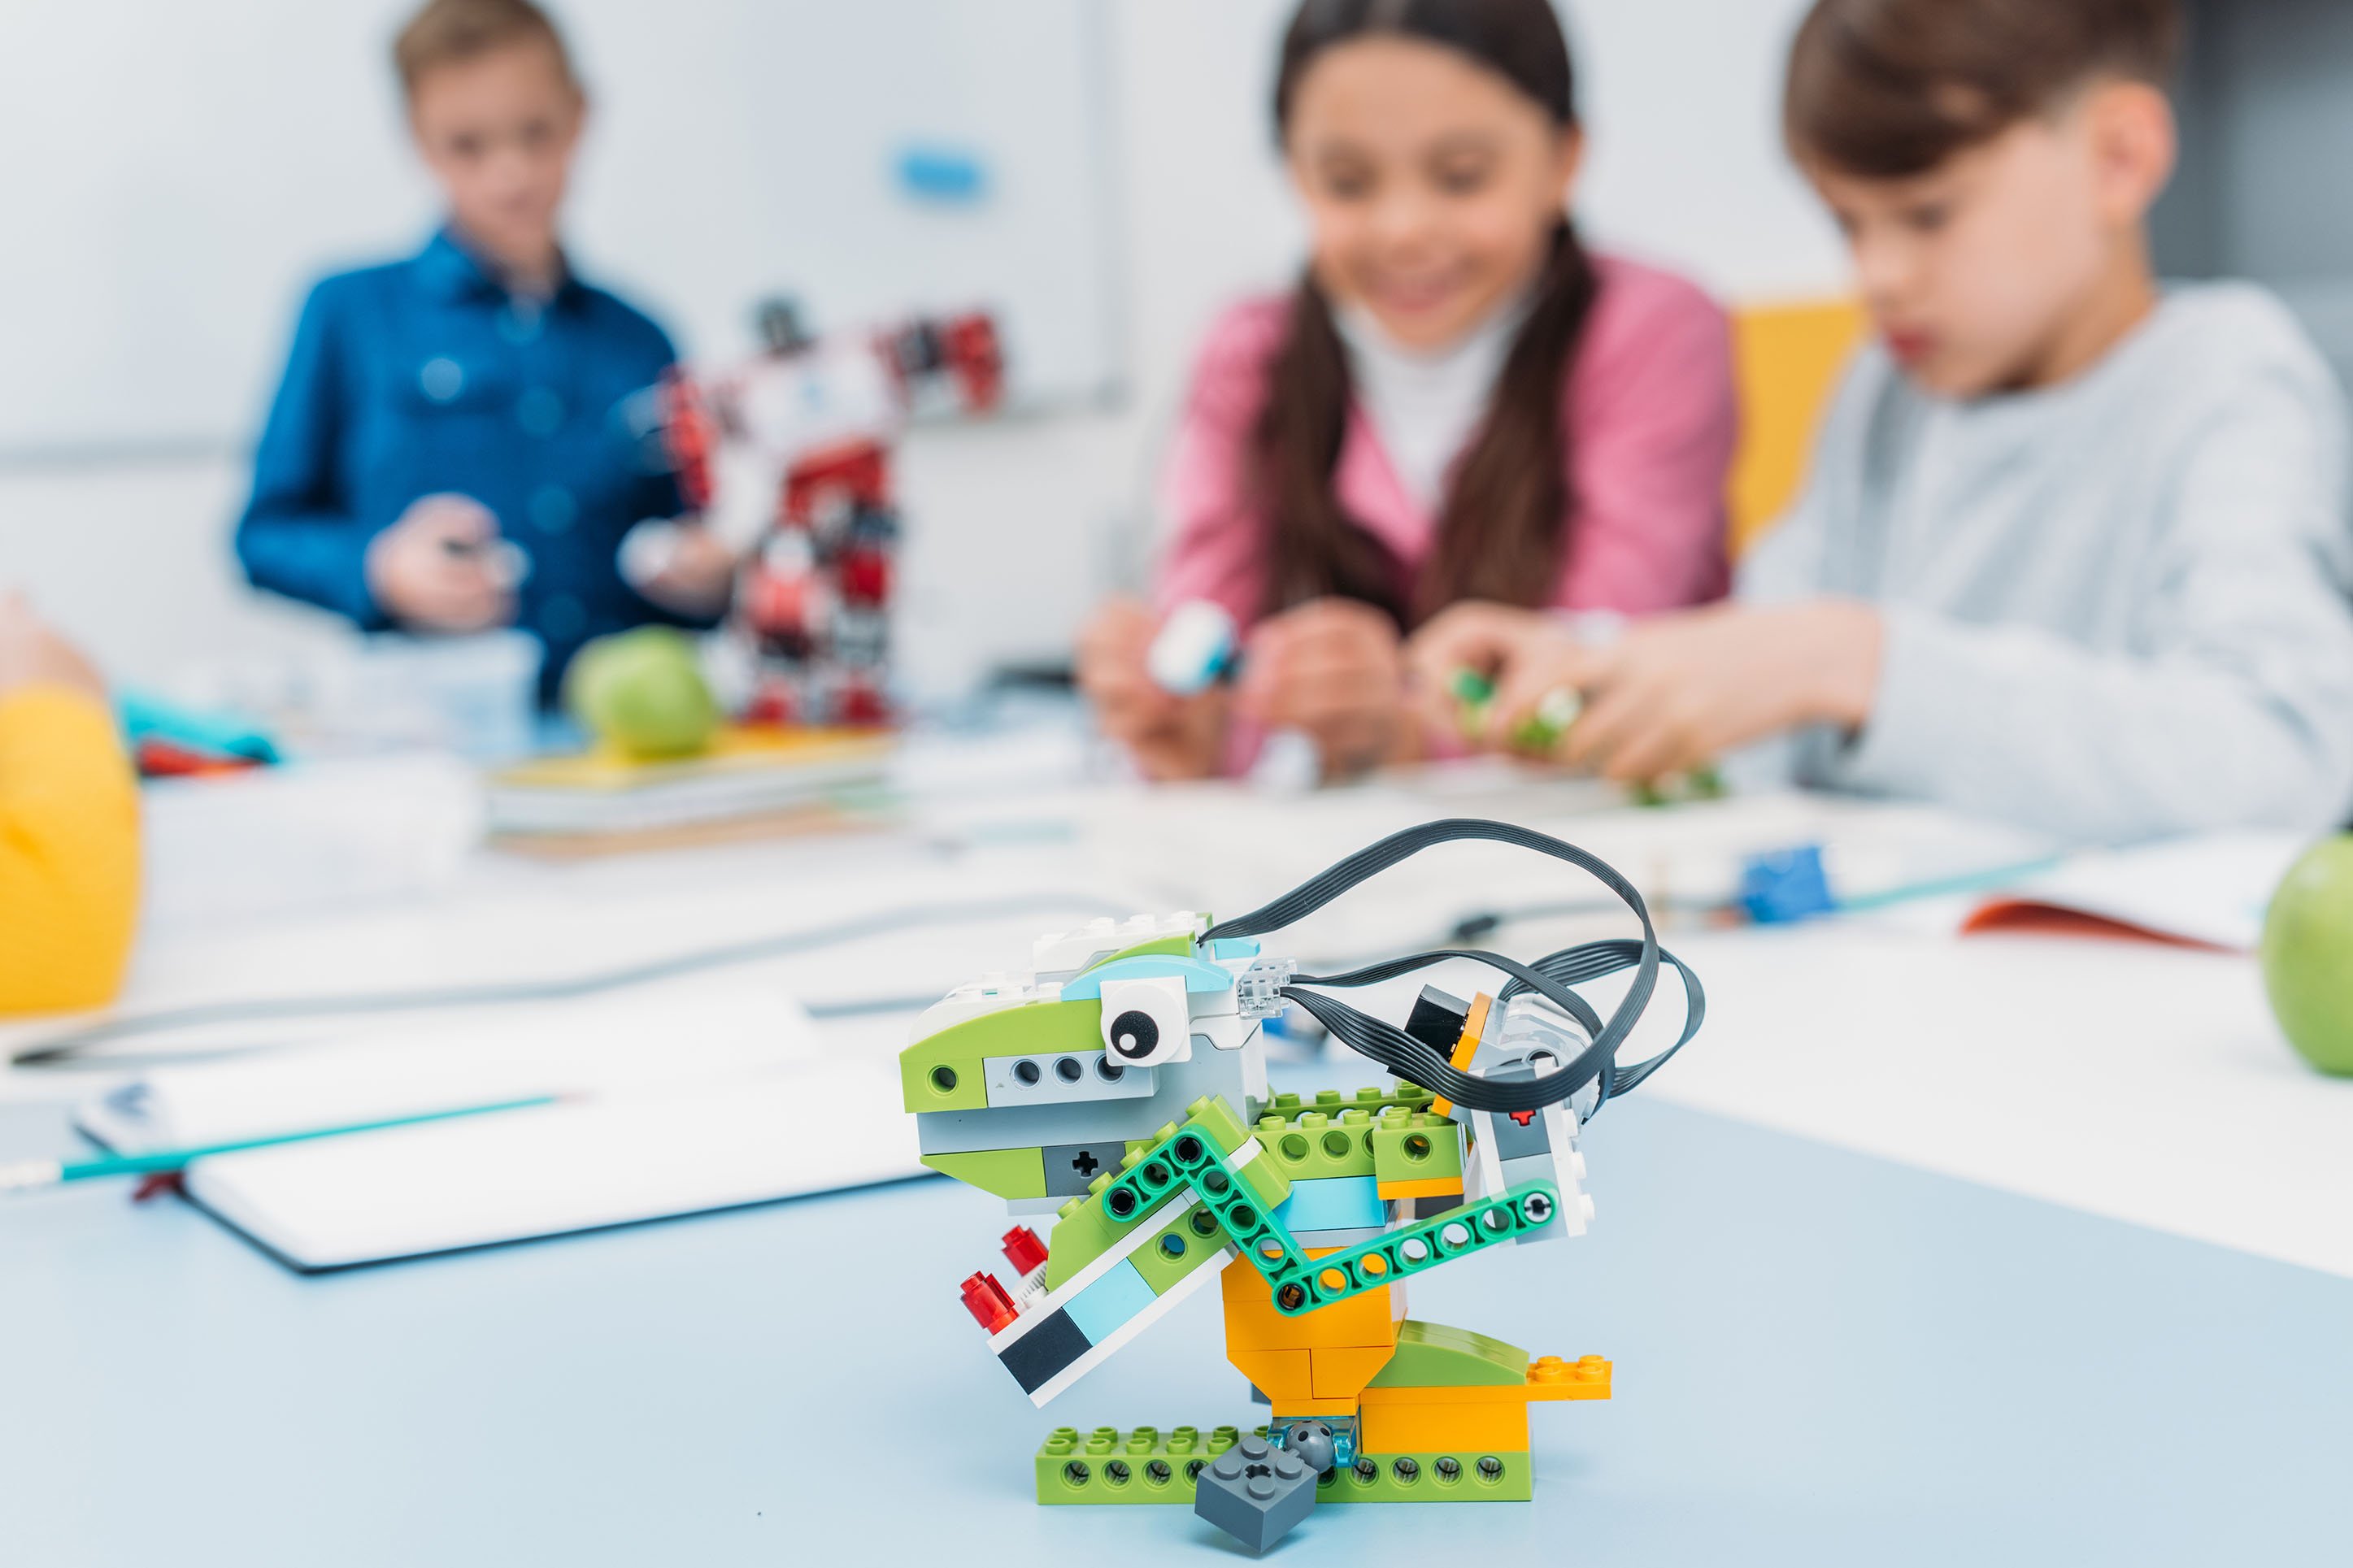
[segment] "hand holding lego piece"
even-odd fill
[[[1541,612],[1486,603],[1460,605],[1432,619],[1415,637],[1408,655],[1425,710],[1465,714],[1474,742],[1554,761],[1637,786],[1647,800],[1675,793],[1664,781],[1691,780],[1694,794],[1721,793],[1711,762],[1723,752],[1801,724],[1829,722],[1857,729],[1867,719],[1877,676],[1880,629],[1877,616],[1862,605],[1827,601],[1770,609],[1717,606],[1630,623],[1607,640],[1582,637],[1577,626]]]
[[[33,685],[60,686],[102,700],[105,694],[102,681],[90,662],[71,645],[47,625],[18,592],[0,593],[0,696]]]
[[[520,551],[500,540],[497,518],[476,500],[445,492],[420,498],[371,542],[365,556],[365,576],[377,605],[396,623],[412,629],[455,633],[478,631],[510,623],[514,614],[513,592],[525,566]]]
[[[1394,625],[1384,613],[1356,601],[1325,597],[1305,603],[1262,621],[1250,634],[1236,696],[1237,710],[1271,730],[1297,730],[1314,741],[1326,779],[1348,777],[1386,763],[1409,760],[1419,752],[1419,731],[1407,703],[1403,651]]]
[[[1207,777],[1216,771],[1224,742],[1229,695],[1213,683],[1187,697],[1171,692],[1153,674],[1152,653],[1161,625],[1147,606],[1134,599],[1116,598],[1101,606],[1082,630],[1076,649],[1079,686],[1092,708],[1102,732],[1128,750],[1145,776],[1162,781]]]
[[[1406,653],[1411,680],[1427,721],[1456,729],[1475,745],[1550,760],[1583,707],[1582,679],[1589,674],[1593,653],[1559,619],[1538,611],[1485,602],[1467,602],[1438,614],[1415,635]]]

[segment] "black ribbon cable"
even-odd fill
[[[1704,1018],[1704,995],[1695,973],[1659,945],[1650,913],[1638,890],[1612,867],[1587,851],[1546,834],[1501,822],[1461,818],[1434,821],[1398,832],[1353,855],[1257,910],[1211,927],[1202,938],[1255,937],[1289,926],[1422,849],[1454,842],[1485,840],[1525,848],[1561,859],[1592,875],[1625,903],[1641,923],[1641,938],[1591,942],[1549,953],[1529,964],[1482,950],[1440,950],[1410,955],[1331,976],[1301,974],[1278,993],[1316,1018],[1336,1039],[1407,1079],[1471,1110],[1504,1112],[1532,1111],[1566,1101],[1588,1084],[1599,1084],[1599,1105],[1638,1086],[1694,1037]],[[1346,988],[1374,984],[1453,959],[1473,961],[1510,976],[1497,1005],[1529,992],[1542,995],[1588,1031],[1591,1042],[1570,1061],[1532,1079],[1497,1081],[1472,1076],[1453,1067],[1448,1056],[1387,1022],[1307,987]],[[1672,966],[1683,982],[1687,1014],[1681,1036],[1657,1057],[1620,1068],[1615,1056],[1652,1000],[1661,963]],[[1571,987],[1630,969],[1637,972],[1628,992],[1606,1021]]]

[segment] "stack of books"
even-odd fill
[[[733,726],[722,731],[706,752],[686,759],[644,763],[607,750],[538,760],[494,773],[487,786],[488,829],[493,843],[523,852],[565,857],[833,829],[870,818],[883,802],[882,788],[896,737],[877,731]]]

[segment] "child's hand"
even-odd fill
[[[0,595],[0,696],[32,685],[56,685],[101,700],[106,696],[102,681],[85,658],[40,619],[18,593],[10,592]]]
[[[710,528],[696,522],[683,521],[668,524],[658,565],[641,581],[631,582],[647,599],[682,616],[696,617],[712,616],[726,608],[733,588],[737,558]]]
[[[1396,629],[1387,615],[1352,599],[1325,598],[1307,602],[1261,622],[1250,636],[1235,700],[1240,711],[1270,730],[1302,730],[1316,742],[1326,777],[1344,777],[1388,761],[1405,760],[1418,749],[1419,734],[1407,703],[1404,655]]]
[[[1829,723],[1858,731],[1870,718],[1878,679],[1883,623],[1869,606],[1849,601],[1825,599],[1770,609],[1722,605],[1630,623],[1619,639],[1605,645],[1579,644],[1566,627],[1541,613],[1485,605],[1461,605],[1433,619],[1415,641],[1413,658],[1418,682],[1446,701],[1451,675],[1463,668],[1493,674],[1495,691],[1486,712],[1485,738],[1493,744],[1521,728],[1556,689],[1580,694],[1584,707],[1554,753],[1556,760],[1629,784],[1667,777],[1712,762],[1725,752],[1804,724]]]
[[[514,612],[512,586],[493,553],[499,537],[496,519],[482,504],[464,496],[437,493],[413,502],[399,520],[371,542],[365,558],[366,579],[379,606],[403,626],[433,631],[470,633],[509,623]]]
[[[1122,597],[1104,604],[1082,629],[1076,650],[1080,689],[1093,708],[1101,731],[1127,749],[1146,776],[1162,781],[1207,777],[1216,772],[1224,742],[1227,696],[1217,688],[1190,698],[1175,697],[1154,681],[1148,670],[1148,653],[1159,625],[1147,605]]]
[[[1580,693],[1591,655],[1559,621],[1543,612],[1487,602],[1463,602],[1440,612],[1419,628],[1407,647],[1407,658],[1417,706],[1424,722],[1439,730],[1466,733],[1471,741],[1489,749],[1508,749],[1510,740],[1555,692]],[[1487,679],[1493,693],[1474,713],[1466,713],[1455,683],[1463,670]]]
[[[1725,752],[1802,725],[1825,723],[1857,731],[1869,721],[1875,698],[1883,636],[1880,615],[1862,603],[1825,598],[1781,607],[1716,606],[1633,624],[1617,644],[1593,652],[1578,674],[1588,704],[1561,747],[1563,760],[1627,783],[1669,776],[1712,761]]]

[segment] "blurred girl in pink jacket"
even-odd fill
[[[1313,233],[1307,272],[1289,296],[1240,303],[1216,323],[1205,343],[1166,473],[1163,506],[1171,530],[1150,606],[1119,600],[1097,613],[1081,637],[1079,675],[1103,725],[1154,778],[1198,776],[1240,768],[1268,729],[1302,731],[1314,740],[1327,778],[1446,748],[1409,703],[1399,639],[1441,608],[1467,599],[1570,611],[1655,612],[1718,598],[1726,587],[1723,492],[1736,433],[1729,337],[1723,313],[1694,286],[1663,272],[1585,249],[1567,216],[1583,149],[1567,46],[1548,0],[1305,0],[1287,30],[1276,87],[1275,123]],[[1153,684],[1145,659],[1161,616],[1197,598],[1222,605],[1246,636],[1238,684],[1180,699]]]

